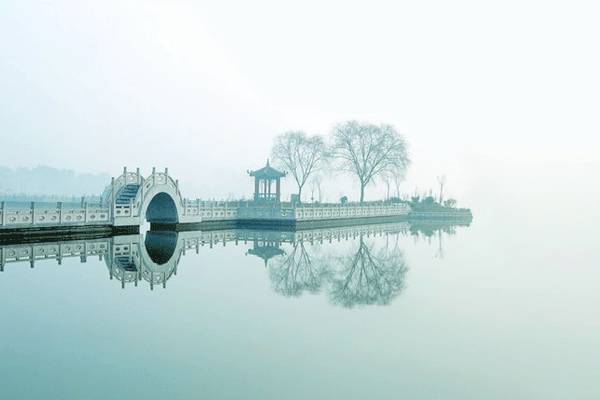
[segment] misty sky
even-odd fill
[[[228,2],[126,1],[4,1],[0,2],[0,165],[11,167],[42,165],[118,175],[123,165],[151,168],[168,166],[190,195],[204,198],[249,195],[253,187],[244,171],[262,166],[268,155],[274,135],[294,128],[327,135],[334,123],[350,119],[394,124],[408,139],[413,160],[405,191],[435,186],[435,176],[446,173],[452,195],[467,198],[473,186],[491,176],[530,174],[572,168],[586,170],[598,167],[600,86],[599,13],[595,2],[509,1],[498,2],[460,1],[419,2],[275,1]],[[344,193],[356,194],[356,186],[343,187],[344,178],[328,184],[329,201]]]

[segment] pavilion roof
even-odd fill
[[[248,171],[248,175],[261,179],[277,179],[286,176],[286,172],[282,172],[270,166],[268,159],[266,165],[266,166],[260,169],[252,171]]]
[[[284,255],[286,253],[281,248],[273,246],[261,246],[259,247],[252,248],[247,251],[247,254],[249,254],[257,256],[264,260],[265,266],[267,266],[267,261],[272,258],[280,255]]]

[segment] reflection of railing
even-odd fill
[[[98,256],[101,258],[108,253],[111,240],[109,237],[104,239],[92,239],[59,243],[53,243],[25,244],[5,246],[0,247],[0,267],[3,268],[6,263],[29,261],[32,268],[36,260],[44,260],[55,259],[61,265],[63,258],[74,257],[80,257],[81,262],[85,262],[88,256]]]
[[[13,208],[7,207],[3,201],[0,205],[0,227],[4,229],[33,227],[34,226],[79,225],[106,225],[110,223],[110,208],[104,206],[83,204],[78,207],[63,207],[63,203],[58,203],[53,207],[43,206],[45,207],[36,207],[36,203],[31,203],[29,208]]]
[[[340,227],[282,231],[276,230],[244,229],[224,229],[201,231],[191,231],[179,233],[179,237],[183,242],[183,249],[196,249],[200,246],[208,245],[212,247],[218,244],[224,245],[229,242],[250,242],[255,241],[289,243],[301,242],[318,243],[351,240],[361,235],[367,237],[384,236],[396,234],[408,234],[410,225],[407,221],[396,223],[364,225]]]

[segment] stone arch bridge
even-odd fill
[[[135,172],[131,172],[124,168],[123,172],[118,178],[112,178],[111,183],[104,191],[102,197],[102,205],[110,208],[110,212],[114,226],[131,226],[142,225],[145,221],[158,224],[198,223],[202,220],[199,210],[200,201],[193,203],[182,197],[177,180],[170,176],[167,169],[158,173],[154,167],[151,174],[146,177],[142,176],[138,167]]]

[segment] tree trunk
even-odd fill
[[[361,183],[360,200],[361,203],[363,203],[364,199],[365,185]]]
[[[301,203],[302,188],[303,187],[299,185],[298,190],[298,202]]]

